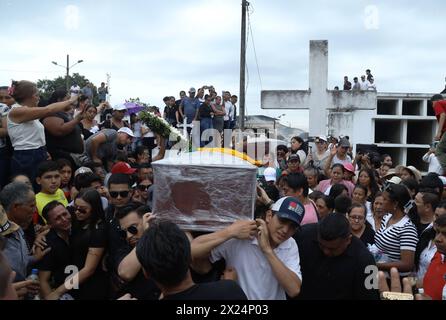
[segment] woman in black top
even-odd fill
[[[70,242],[71,260],[73,264],[80,271],[77,273],[79,286],[79,290],[71,290],[70,293],[76,300],[103,300],[108,298],[108,275],[102,268],[102,260],[105,253],[107,235],[104,222],[104,212],[102,208],[101,198],[98,192],[94,189],[85,189],[79,193],[75,200],[75,214],[73,218]],[[68,281],[55,290],[51,295],[51,299],[57,299],[69,290],[65,288]]]
[[[371,245],[374,244],[374,239],[375,233],[370,225],[366,220],[366,214],[367,210],[364,204],[354,203],[348,211],[348,216],[352,231],[353,235],[360,239],[366,246],[369,244]]]
[[[84,151],[84,143],[81,134],[81,130],[79,124],[83,118],[83,113],[80,113],[73,118],[73,115],[67,112],[59,112],[43,119],[43,124],[45,128],[46,146],[53,160],[57,160],[63,158],[67,159],[71,162],[73,167],[76,165],[71,155],[72,154],[82,154]],[[49,101],[49,104],[65,101],[69,99],[66,89],[57,89],[52,95]]]
[[[86,107],[84,114],[84,118],[79,124],[82,131],[82,133],[84,140],[87,140],[88,138],[100,130],[97,122],[95,118],[98,112],[96,107],[94,105],[90,105]]]
[[[213,117],[214,115],[213,110],[210,104],[211,104],[211,99],[210,95],[206,95],[205,98],[205,102],[201,105],[199,109],[200,131],[200,135],[201,137],[200,142],[200,146],[203,147],[207,144],[212,141],[211,139],[207,138],[204,141],[203,134],[206,130],[213,129]]]

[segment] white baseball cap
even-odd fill
[[[125,133],[131,137],[133,138],[135,137],[133,132],[130,128],[126,127],[124,127],[120,129],[119,128],[118,133]]]
[[[119,105],[115,105],[113,108],[113,110],[119,111],[123,111],[125,110],[126,112],[127,108],[124,104],[117,104]]]

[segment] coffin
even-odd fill
[[[177,155],[152,163],[154,175],[154,190],[153,211],[160,219],[174,222],[184,230],[211,232],[223,229],[237,220],[246,220],[253,219],[256,196],[256,179],[257,167],[244,160],[234,156],[217,152],[202,151]]]

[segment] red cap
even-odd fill
[[[124,162],[117,162],[112,168],[111,172],[112,174],[116,174],[120,173],[123,174],[132,174],[136,172],[136,169],[132,168],[131,167],[128,163]]]

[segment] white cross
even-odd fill
[[[183,128],[183,136],[188,138],[189,140],[189,134],[188,136],[187,128],[194,128],[193,123],[189,124],[187,122],[187,117],[184,117],[183,122],[183,124],[177,126],[180,128]]]
[[[365,110],[372,110],[376,108],[377,102],[377,93],[372,91],[337,91],[327,90],[328,80],[328,40],[310,41],[310,63],[309,82],[310,86],[309,90],[280,90],[262,91],[261,96],[261,105],[262,109],[309,109],[309,136],[326,135],[330,126],[327,122],[328,116],[328,110],[335,110],[352,111],[360,109]],[[340,75],[341,90],[343,85],[343,79],[344,75]],[[350,77],[351,82],[354,76]]]

